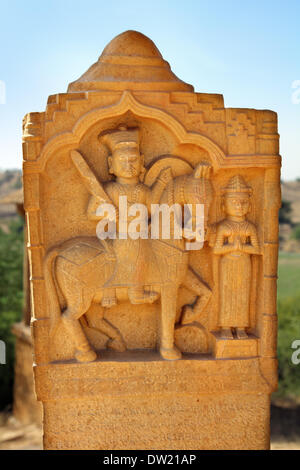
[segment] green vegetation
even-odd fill
[[[18,189],[22,188],[22,179],[21,175],[19,175],[16,180],[14,184],[13,185],[13,189]]]
[[[279,255],[278,272],[278,300],[281,301],[287,298],[296,297],[300,294],[300,253],[285,253],[281,252]],[[300,324],[300,317],[299,322]]]
[[[7,348],[7,365],[0,365],[0,410],[4,408],[7,404],[12,403],[12,393],[14,358],[14,337],[10,330],[13,323],[20,320],[22,309],[22,272],[23,250],[23,222],[20,218],[16,221],[11,222],[9,233],[4,233],[0,228],[0,338],[6,342]],[[300,339],[300,254],[288,253],[279,253],[278,306],[279,326],[278,341],[279,376],[279,387],[277,397],[300,396],[300,365],[292,365],[291,358],[293,351],[290,344],[296,339]]]
[[[282,224],[291,224],[291,218],[290,220],[291,212],[291,202],[289,201],[282,200],[282,204],[280,209],[279,212],[279,223]]]
[[[292,298],[287,298],[283,300],[279,300],[278,305],[279,331],[278,329],[278,351],[279,373],[279,385],[278,390],[276,393],[277,396],[292,397],[300,397],[300,364],[297,365],[292,363],[291,358],[294,349],[291,348],[293,341],[297,339],[300,340],[300,296]]]
[[[292,238],[300,241],[300,224],[298,224],[293,230],[291,237]]]
[[[6,405],[12,402],[13,368],[14,368],[14,337],[11,331],[12,324],[21,319],[23,293],[22,290],[22,274],[23,252],[23,222],[20,217],[15,221],[11,222],[9,233],[5,233],[0,229],[0,339],[6,343],[6,365],[0,364],[0,410]]]
[[[13,170],[6,170],[3,175],[2,180],[2,182],[7,182],[11,181],[14,177],[15,175],[15,171]]]
[[[279,386],[277,396],[287,397],[300,396],[300,365],[294,365],[291,361],[291,356],[294,351],[291,346],[294,340],[300,339],[300,254],[288,253],[280,253],[279,258],[278,300],[278,319],[279,323],[278,334],[278,350],[279,372]]]

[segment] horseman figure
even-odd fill
[[[44,265],[44,273],[46,289],[49,293],[49,314],[51,322],[50,337],[54,335],[60,321],[63,321],[66,328],[75,345],[75,356],[78,361],[87,362],[95,360],[97,355],[89,343],[83,329],[83,319],[89,327],[99,330],[109,337],[108,347],[122,352],[127,348],[119,331],[105,320],[102,308],[96,318],[88,312],[92,302],[100,304],[103,308],[109,308],[124,300],[124,295],[118,294],[122,289],[127,291],[127,299],[133,304],[151,304],[161,297],[160,332],[160,352],[163,359],[173,360],[180,359],[181,353],[174,344],[174,330],[177,312],[176,308],[178,288],[183,285],[196,294],[197,299],[193,307],[185,305],[180,323],[188,324],[198,319],[210,298],[211,291],[188,266],[189,253],[185,248],[185,241],[172,238],[166,240],[128,237],[128,227],[132,219],[128,216],[124,232],[124,221],[119,218],[120,199],[126,196],[128,213],[134,204],[139,204],[146,208],[145,218],[150,218],[152,204],[169,204],[179,203],[182,209],[185,204],[204,204],[206,217],[212,197],[212,189],[210,183],[210,165],[206,163],[198,164],[191,175],[180,176],[173,179],[170,166],[163,167],[151,187],[142,182],[145,171],[144,158],[140,151],[140,137],[138,128],[127,128],[123,125],[117,129],[100,133],[99,140],[109,148],[108,164],[109,172],[115,176],[114,180],[101,184],[95,176],[82,155],[76,150],[71,151],[71,158],[91,196],[87,208],[87,217],[91,220],[106,222],[107,214],[99,216],[98,207],[104,204],[109,204],[115,209],[116,219],[116,237],[100,240],[95,237],[79,237],[68,240],[61,245],[53,248],[46,255]]]

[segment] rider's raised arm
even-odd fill
[[[87,216],[89,220],[95,220],[99,221],[104,216],[97,214],[98,207],[102,204],[109,204],[113,205],[112,201],[103,187],[101,183],[100,183],[80,152],[76,150],[72,150],[70,154],[72,161],[77,170],[80,175],[85,186],[91,195],[88,205],[87,210]]]
[[[158,204],[160,201],[163,192],[167,185],[172,179],[173,178],[172,171],[170,167],[166,167],[161,170],[156,180],[153,184],[150,190],[148,199],[147,204],[149,206],[152,204]]]
[[[97,221],[101,220],[104,216],[105,215],[99,215],[99,210],[97,215],[97,210],[101,204],[105,203],[105,201],[98,198],[94,196],[91,196],[88,203],[87,210],[87,216],[88,220],[92,220]]]
[[[70,153],[72,161],[78,172],[82,178],[84,185],[91,195],[108,203],[112,203],[112,202],[102,185],[97,178],[79,151],[73,149]]]

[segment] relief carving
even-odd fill
[[[170,236],[165,240],[161,232],[155,238],[148,238],[149,226],[144,234],[135,239],[127,236],[135,215],[130,217],[130,211],[133,205],[146,209],[139,223],[147,223],[151,212],[151,206],[159,203],[170,208],[175,205],[183,210],[186,205],[204,204],[204,232],[208,218],[208,213],[213,194],[210,181],[211,167],[209,163],[203,162],[197,165],[192,174],[173,178],[171,166],[162,167],[162,159],[151,167],[152,179],[156,164],[158,174],[150,188],[141,181],[145,174],[144,158],[139,149],[139,129],[122,126],[99,135],[99,139],[109,148],[108,165],[110,174],[114,175],[114,180],[102,183],[97,179],[81,154],[76,150],[71,151],[71,158],[91,196],[87,208],[87,218],[109,225],[114,223],[105,212],[99,214],[98,209],[101,204],[108,204],[113,207],[116,218],[114,236],[96,238],[82,237],[68,240],[61,245],[50,250],[45,258],[44,272],[50,307],[51,327],[51,337],[55,334],[58,324],[62,320],[74,343],[76,350],[75,356],[78,361],[86,362],[95,360],[97,356],[86,337],[83,326],[99,330],[109,337],[108,347],[120,351],[125,351],[126,345],[119,331],[101,316],[89,315],[88,310],[92,302],[99,303],[102,307],[111,308],[124,299],[119,293],[120,289],[125,287],[127,292],[126,299],[132,304],[150,304],[160,299],[161,306],[159,343],[161,356],[165,359],[173,360],[181,358],[181,353],[174,343],[174,330],[176,322],[185,325],[189,325],[199,318],[211,295],[210,289],[188,265],[189,253],[185,248],[186,241],[184,236],[178,239],[175,232],[176,212],[170,212]],[[198,297],[193,305],[185,305],[178,320],[177,295],[180,285],[185,286]],[[120,202],[125,196],[129,211],[125,219],[120,216]],[[167,163],[173,162],[176,171],[177,158],[167,157]],[[57,290],[62,294],[63,301],[60,305]]]
[[[223,188],[222,204],[225,217],[217,226],[215,243],[213,247],[213,253],[219,257],[219,310],[218,325],[220,329],[220,338],[225,339],[234,339],[233,331],[238,339],[248,339],[247,329],[250,325],[250,299],[252,276],[252,269],[251,256],[261,254],[256,227],[246,217],[250,209],[252,189],[248,186],[240,175],[232,177],[225,188]]]
[[[198,92],[177,77],[151,40],[139,32],[127,30],[112,40],[95,63],[62,93],[51,96],[45,112],[27,114],[23,125],[24,188],[28,241],[36,392],[44,407],[44,444],[46,449],[154,449],[265,449],[269,447],[270,393],[276,389],[277,372],[276,349],[277,318],[276,311],[276,286],[278,243],[278,211],[280,203],[280,163],[276,112],[224,107],[223,95]]]

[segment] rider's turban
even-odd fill
[[[99,137],[100,142],[104,143],[109,149],[112,153],[116,149],[121,147],[131,145],[129,146],[139,147],[139,128],[128,128],[125,126],[118,126],[120,127],[114,130],[106,131],[100,134]]]

